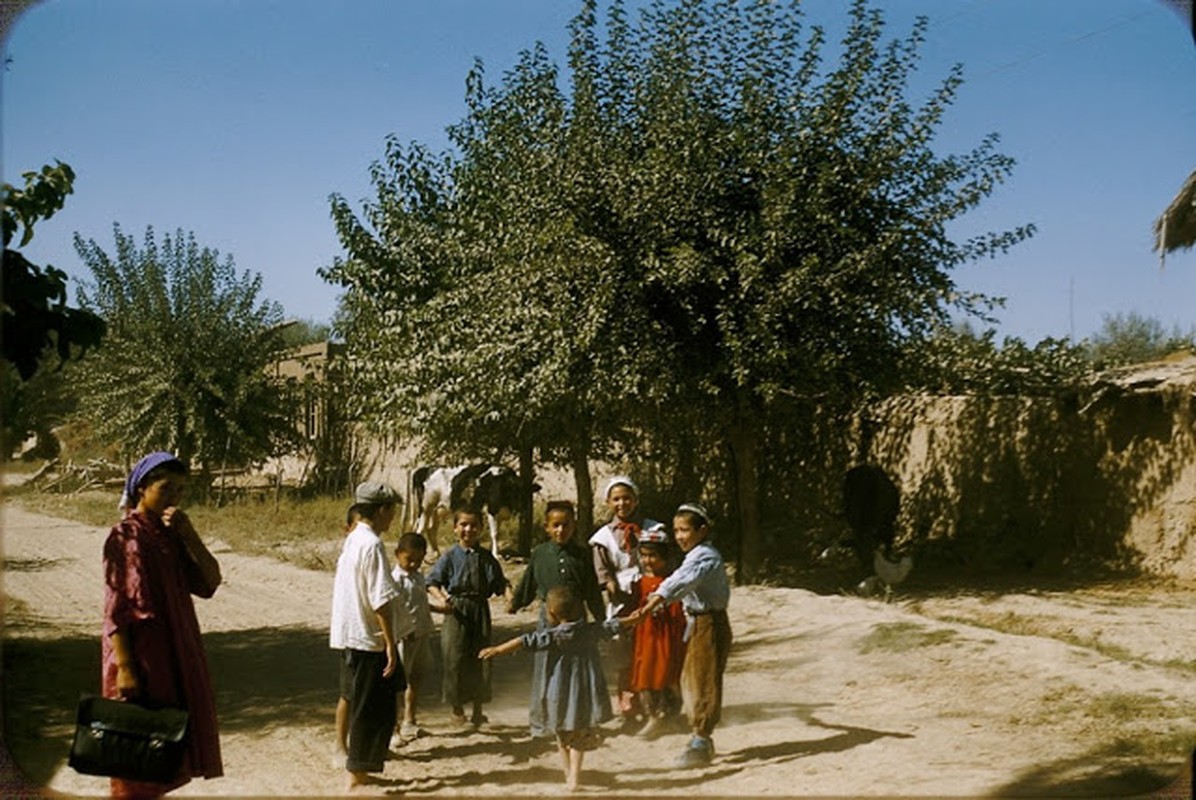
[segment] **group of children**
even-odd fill
[[[428,548],[422,537],[410,532],[399,537],[394,570],[390,572],[381,538],[394,520],[398,494],[380,483],[359,485],[334,583],[331,647],[342,651],[337,733],[351,788],[370,781],[369,773],[381,772],[389,747],[417,736],[416,702],[420,680],[426,673],[435,610],[442,614],[443,697],[458,726],[485,724],[484,704],[490,701],[490,660],[525,649],[533,652],[529,720],[532,736],[555,736],[569,789],[578,787],[584,754],[601,740],[600,725],[614,717],[598,644],[605,639],[616,662],[618,713],[646,739],[656,738],[684,700],[693,736],[676,763],[682,767],[701,766],[714,756],[711,736],[721,710],[722,680],[732,639],[726,612],[730,588],[722,558],[711,543],[709,514],[698,504],[682,504],[674,516],[672,542],[664,524],[638,516],[638,488],[629,477],[611,479],[604,497],[614,516],[584,544],[576,542],[576,512],[569,501],[551,501],[544,510],[547,541],[534,548],[518,587],[512,591],[495,556],[478,544],[482,516],[464,508],[452,515],[457,544],[440,556],[425,577],[420,570]],[[506,594],[511,614],[539,600],[538,629],[491,647],[490,597]]]

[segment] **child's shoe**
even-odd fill
[[[402,739],[406,741],[418,738],[425,733],[415,722],[403,721],[398,732]]]
[[[639,730],[637,735],[641,738],[651,741],[656,739],[664,732],[665,722],[664,718],[659,716],[650,716],[644,726]]]
[[[704,766],[712,760],[714,753],[712,740],[695,735],[691,739],[687,747],[674,763],[678,768],[694,768]]]

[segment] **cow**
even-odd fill
[[[468,507],[477,508],[487,519],[491,542],[491,552],[498,556],[498,522],[512,513],[518,512],[523,493],[538,491],[541,487],[537,484],[526,485],[513,470],[506,466],[487,463],[453,466],[421,466],[411,473],[411,509],[414,515],[412,523],[427,539],[432,550],[439,553],[436,534],[442,512]]]

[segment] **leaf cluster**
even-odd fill
[[[24,172],[25,186],[21,189],[4,182],[2,224],[4,244],[2,282],[0,289],[2,301],[2,327],[0,337],[4,358],[14,366],[21,380],[29,380],[48,355],[56,353],[60,365],[73,355],[80,357],[99,342],[104,333],[103,321],[91,313],[67,306],[66,273],[52,266],[40,267],[30,262],[17,250],[8,248],[17,232],[21,231],[19,248],[32,241],[35,223],[51,217],[64,206],[66,196],[73,191],[74,171],[67,165],[57,161],[55,166],[45,165],[40,172]]]
[[[977,334],[969,325],[939,328],[934,335],[921,343],[908,361],[911,366],[907,373],[907,387],[913,391],[924,391],[936,394],[983,395],[1053,396],[1077,390],[1091,374],[1093,366],[1086,346],[1066,339],[1046,338],[1031,346],[1018,337],[1006,337],[998,345],[995,330],[989,329]]]
[[[181,230],[158,241],[148,228],[141,245],[114,225],[115,251],[111,255],[96,242],[75,235],[75,249],[93,277],[80,293],[81,303],[104,318],[109,333],[94,357],[79,366],[82,411],[94,420],[98,438],[121,442],[126,452],[135,455],[151,449],[169,449],[186,459],[197,459],[204,469],[259,460],[278,451],[295,436],[283,387],[266,372],[284,345],[278,329],[282,310],[274,303],[259,300],[261,275],[237,272],[231,256],[224,258]]]

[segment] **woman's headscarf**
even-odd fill
[[[121,499],[117,507],[123,514],[136,504],[138,486],[150,471],[163,464],[171,462],[176,462],[183,466],[181,460],[173,454],[165,451],[158,451],[146,455],[136,463],[127,477]]]

